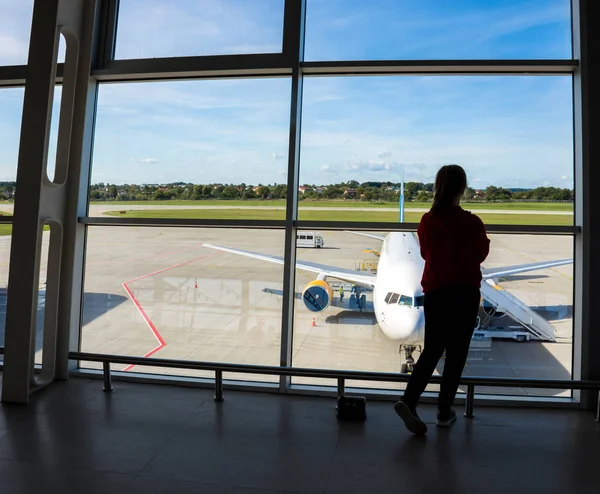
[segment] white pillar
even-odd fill
[[[66,378],[68,369],[67,352],[77,347],[79,331],[85,228],[77,223],[77,217],[85,215],[96,88],[90,75],[96,20],[98,16],[97,0],[36,0],[34,6],[20,142],[8,288],[2,401],[27,403],[30,393],[58,378]],[[46,167],[55,80],[58,45],[61,31],[65,39],[67,52],[64,69],[57,149],[55,181],[51,182],[47,177]],[[37,376],[33,373],[42,233],[45,222],[51,227],[45,307],[42,372]]]

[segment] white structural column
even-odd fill
[[[8,289],[2,401],[27,403],[30,393],[58,378],[66,378],[68,366],[67,355],[69,348],[76,349],[79,327],[85,229],[76,219],[85,215],[96,87],[90,76],[91,58],[94,48],[94,28],[98,9],[96,0],[36,0],[34,6],[20,142]],[[50,182],[46,170],[59,38],[61,34],[65,37],[67,54],[65,61],[57,147],[55,180]],[[45,223],[51,228],[46,283],[42,371],[38,376],[34,372],[34,359],[42,237]]]

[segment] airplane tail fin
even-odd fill
[[[402,167],[402,175],[400,191],[399,204],[399,222],[404,222],[404,167]]]

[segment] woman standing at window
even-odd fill
[[[484,226],[480,218],[461,208],[459,204],[467,185],[467,178],[464,169],[457,165],[446,165],[439,170],[435,178],[433,206],[422,218],[418,228],[421,255],[426,262],[421,283],[424,295],[425,332],[423,352],[416,363],[403,397],[394,406],[396,412],[403,420],[407,428],[416,435],[424,435],[427,431],[427,426],[418,416],[416,406],[445,350],[446,356],[438,402],[437,426],[450,426],[456,419],[456,414],[452,408],[473,333],[480,302],[481,264],[489,254],[489,243]]]

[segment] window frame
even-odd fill
[[[302,86],[304,77],[368,75],[394,75],[398,77],[414,75],[560,75],[570,74],[573,78],[574,98],[581,89],[579,52],[578,43],[579,1],[573,0],[573,57],[569,60],[386,60],[307,62],[303,61],[306,0],[285,0],[282,52],[277,54],[227,55],[127,60],[114,59],[118,17],[119,0],[101,0],[95,27],[97,41],[90,76],[96,83],[163,80],[248,77],[257,78],[285,76],[292,79],[286,206],[286,220],[217,220],[149,219],[113,218],[80,216],[77,221],[84,225],[187,227],[215,226],[234,228],[275,228],[285,230],[284,260],[284,294],[282,320],[281,366],[292,366],[292,346],[296,242],[297,230],[416,231],[417,223],[393,223],[314,221],[298,220],[297,212],[302,98]],[[575,192],[576,196],[573,226],[515,225],[486,225],[488,233],[565,235],[573,237],[575,262],[581,251],[583,217],[581,210],[581,194],[582,158],[576,153],[574,161]],[[0,87],[23,87],[26,81],[27,65],[0,66]],[[578,310],[574,310],[573,326],[572,379],[580,374],[581,317]],[[574,269],[574,308],[582,301],[575,294],[580,293],[583,274]],[[283,392],[293,386],[289,378],[282,376],[279,389]],[[56,84],[62,83],[64,64],[56,65]],[[581,116],[574,107],[575,130],[581,125],[578,120]],[[93,121],[95,108],[89,108],[87,118]],[[12,223],[12,218],[2,217],[0,223]],[[89,182],[85,200],[89,206]],[[577,130],[574,138],[577,143],[581,136]]]

